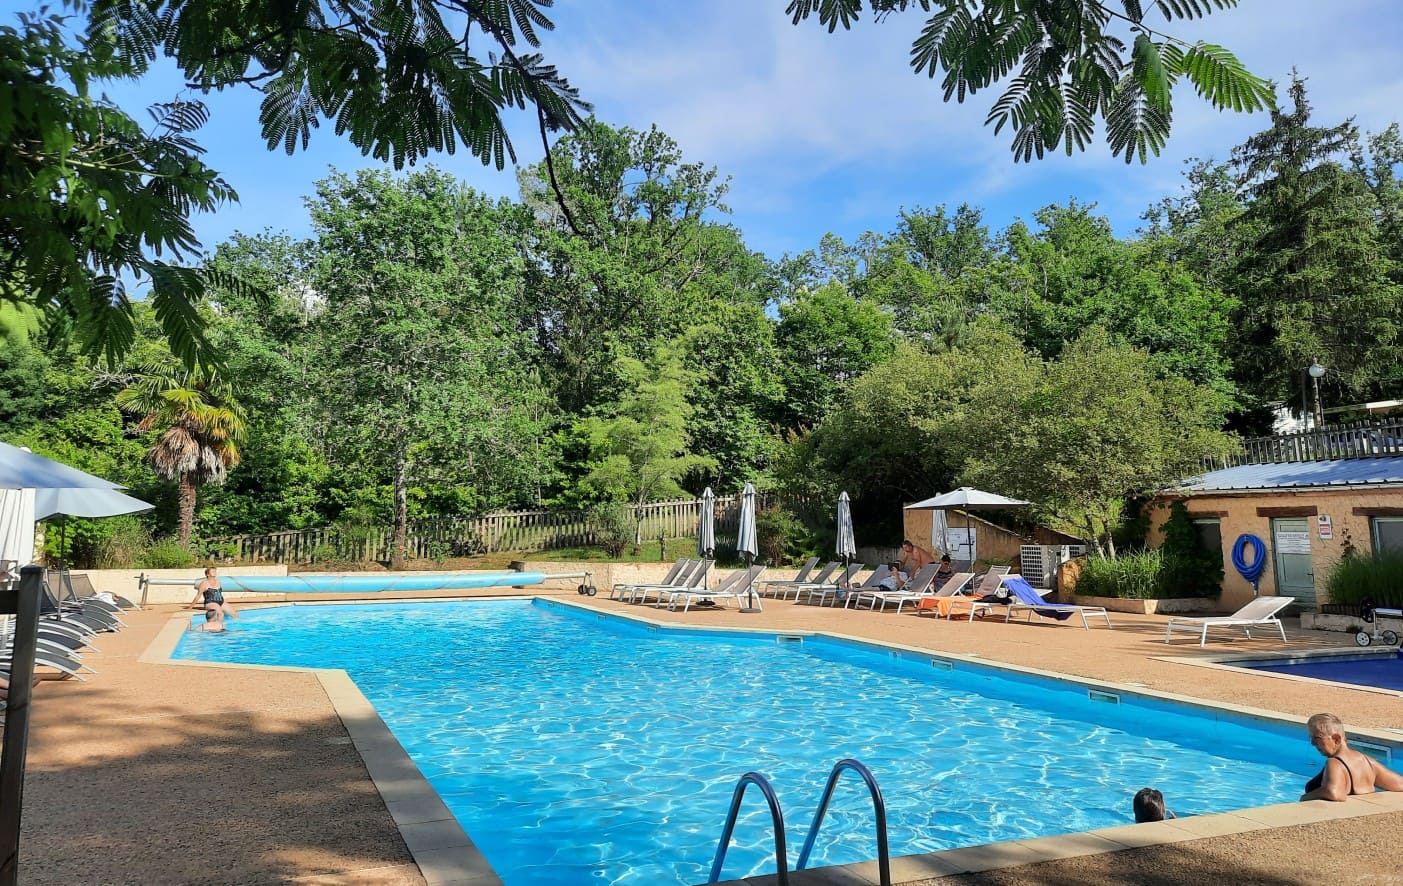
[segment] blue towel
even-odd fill
[[[1077,607],[1050,603],[1044,600],[1022,576],[1005,578],[1003,583],[1018,600],[1019,602],[1040,607],[1034,610],[1038,615],[1064,620],[1070,618],[1075,611]]]

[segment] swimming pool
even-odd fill
[[[1320,760],[1295,728],[1224,714],[1213,716],[1170,702],[1091,691],[1084,686],[835,639],[658,629],[552,602],[476,601],[288,607],[249,612],[224,635],[188,634],[176,650],[175,658],[346,669],[508,885],[690,883],[705,881],[732,791],[741,772],[757,770],[771,778],[785,808],[792,853],[798,851],[832,763],[856,756],[874,771],[886,796],[893,856],[1126,824],[1132,794],[1143,785],[1159,786],[1180,816],[1295,800]],[[875,857],[870,802],[857,779],[844,779],[811,864],[839,864]],[[754,792],[747,799],[723,876],[739,877],[773,870],[769,815]]]
[[[1236,666],[1265,672],[1305,677],[1360,686],[1387,689],[1403,692],[1403,651],[1389,650],[1371,653],[1334,656],[1315,656],[1310,658],[1273,662],[1240,662]]]

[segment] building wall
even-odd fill
[[[1025,541],[1019,535],[975,515],[970,515],[970,525],[975,528],[977,550],[980,560],[987,563],[991,559],[1003,562],[1015,562]],[[904,512],[904,537],[928,550],[932,548],[933,510],[911,510]],[[1050,529],[1039,527],[1034,529],[1034,544],[1080,544],[1081,540]],[[952,527],[965,527],[966,515],[961,512],[950,512],[949,521]]]
[[[1329,602],[1325,584],[1331,571],[1349,545],[1362,555],[1372,552],[1372,540],[1369,511],[1393,509],[1403,516],[1403,489],[1366,489],[1322,490],[1267,490],[1237,493],[1196,493],[1184,498],[1190,518],[1218,517],[1223,545],[1224,575],[1221,609],[1235,610],[1253,598],[1253,586],[1232,567],[1232,549],[1240,535],[1250,532],[1272,545],[1271,522],[1272,516],[1304,516],[1308,522],[1317,602]],[[1153,547],[1163,543],[1163,523],[1168,519],[1170,498],[1157,500],[1150,508],[1151,528],[1146,538]],[[1258,593],[1264,595],[1276,595],[1274,552],[1269,550]],[[1322,539],[1318,516],[1330,516],[1332,538]]]

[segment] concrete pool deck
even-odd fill
[[[354,688],[338,673],[164,662],[147,654],[179,609],[167,606],[128,615],[129,629],[97,640],[103,651],[84,656],[100,673],[87,682],[45,681],[35,692],[21,850],[21,882],[38,884],[131,883],[239,883],[396,884],[492,882],[460,864],[475,853],[440,823],[433,797],[416,799],[412,789],[417,772],[405,772]],[[1164,617],[1113,614],[1114,630],[1059,624],[936,621],[928,617],[810,607],[766,600],[764,614],[698,610],[682,614],[565,593],[560,601],[665,623],[794,632],[827,632],[1303,717],[1332,709],[1354,727],[1394,732],[1403,741],[1403,697],[1185,664],[1217,655],[1345,646],[1350,636],[1287,628],[1290,640],[1212,638],[1204,651],[1187,639],[1164,645]],[[1231,878],[1248,883],[1403,882],[1393,847],[1403,844],[1403,794],[1382,794],[1338,803],[1290,804],[1070,836],[962,849],[893,861],[896,882],[930,884],[1195,883]],[[875,864],[794,874],[793,883],[876,883]],[[1170,804],[1174,805],[1173,785],[1160,785]]]

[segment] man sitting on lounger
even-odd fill
[[[1306,784],[1307,792],[1300,797],[1302,801],[1317,799],[1341,801],[1352,795],[1368,795],[1379,789],[1390,791],[1403,791],[1403,778],[1366,754],[1348,747],[1344,726],[1339,717],[1329,713],[1320,713],[1311,717],[1307,724],[1311,744],[1327,759],[1321,772]]]

